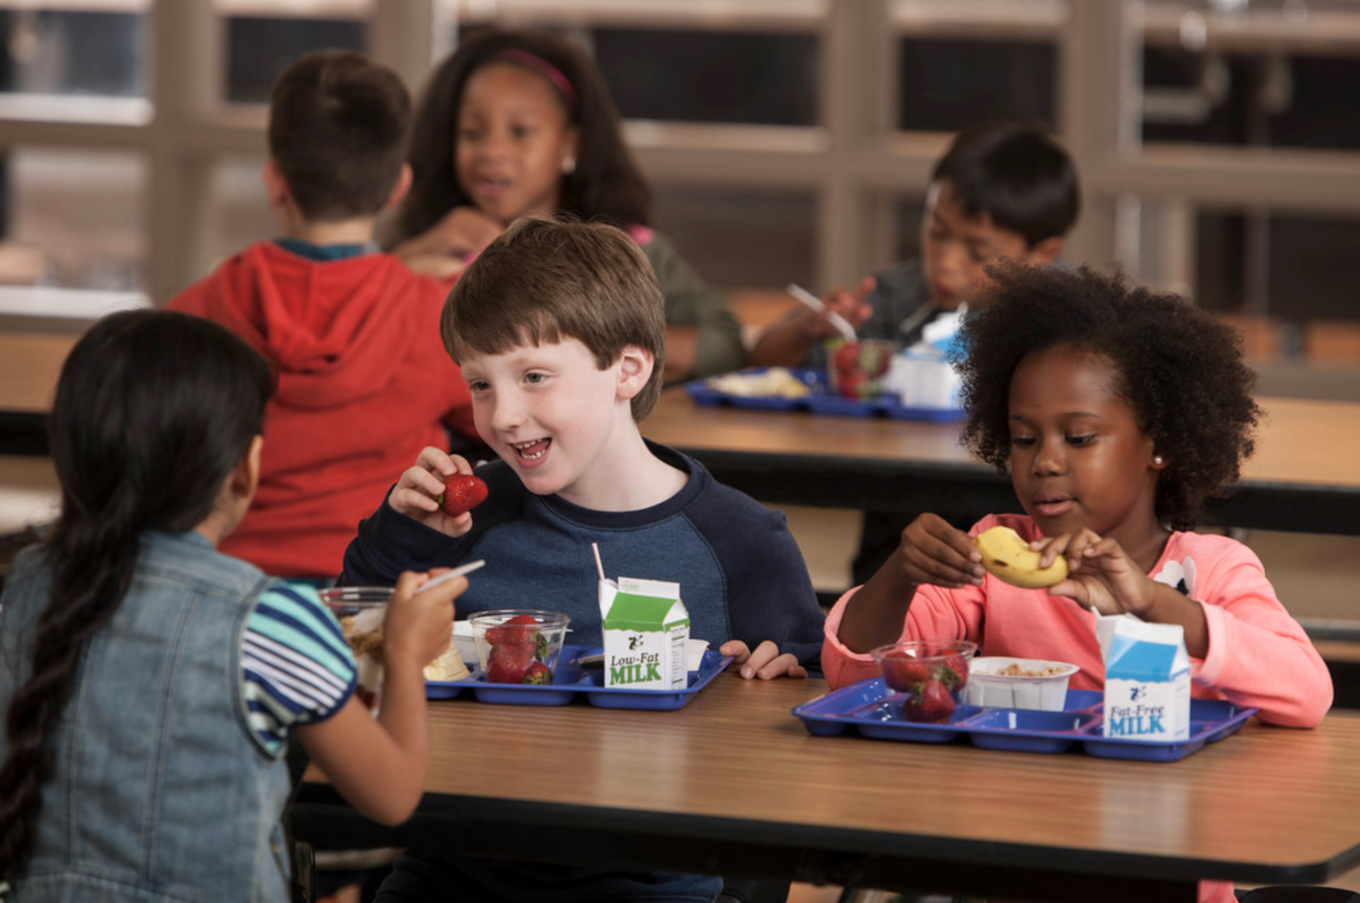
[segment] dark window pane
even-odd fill
[[[680,252],[708,281],[723,288],[782,287],[789,282],[813,285],[815,203],[810,195],[798,192],[743,192],[725,188],[698,188],[669,185],[657,186],[659,227],[674,243]]]
[[[145,15],[128,13],[32,11],[0,10],[0,90],[52,94],[70,94],[112,97],[140,97],[146,94],[147,29]]]
[[[1184,114],[1152,114],[1144,118],[1144,139],[1148,141],[1217,143],[1235,145],[1353,149],[1360,145],[1360,93],[1354,89],[1360,82],[1360,58],[1294,57],[1274,63],[1262,55],[1234,55],[1218,58],[1171,48],[1146,48],[1143,55],[1144,82],[1150,89],[1171,90],[1190,103],[1180,107]],[[1267,95],[1283,105],[1273,109],[1266,107]],[[1203,115],[1188,114],[1199,108]]]
[[[816,93],[817,44],[814,36],[799,34],[764,34],[598,29],[593,36],[595,57],[624,118],[809,126],[816,124]]]
[[[293,19],[270,17],[231,17],[226,20],[227,46],[226,101],[236,103],[267,103],[272,85],[292,61],[306,52],[327,48],[364,50],[364,23],[355,20],[337,19]]]
[[[1265,311],[1259,311],[1285,321],[1303,322],[1312,319],[1339,319],[1360,320],[1360,304],[1354,292],[1353,261],[1356,247],[1360,247],[1360,219],[1322,216],[1265,215],[1263,220],[1268,250],[1264,289]],[[1245,299],[1258,293],[1248,289],[1250,256],[1247,252],[1247,236],[1250,225],[1244,215],[1236,212],[1204,212],[1198,217],[1197,278],[1196,297],[1203,306],[1217,310],[1237,310],[1243,308]]]
[[[906,38],[900,45],[901,101],[898,126],[906,130],[955,131],[984,120],[1000,118],[1036,119],[1054,125],[1056,49],[1049,43],[946,40],[919,41]]]

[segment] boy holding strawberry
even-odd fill
[[[638,426],[660,396],[665,330],[663,297],[648,261],[624,232],[602,224],[524,219],[516,222],[468,267],[446,301],[442,323],[444,342],[470,388],[477,430],[502,459],[477,469],[489,488],[488,499],[473,511],[450,515],[437,503],[446,475],[473,471],[467,460],[427,447],[360,531],[346,553],[344,579],[350,583],[385,582],[420,562],[451,564],[475,557],[489,561],[474,587],[460,598],[459,613],[496,608],[544,608],[569,614],[575,643],[601,644],[595,545],[609,574],[678,582],[691,619],[691,634],[734,656],[743,678],[801,677],[819,650],[823,618],[799,550],[782,515],[715,481],[697,461],[642,438]],[[394,893],[430,900],[470,886],[485,887],[489,898],[713,900],[722,880],[700,875],[626,875],[529,864],[409,857],[400,860],[389,882]]]

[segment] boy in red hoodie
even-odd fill
[[[265,186],[282,237],[253,245],[222,263],[212,274],[173,298],[167,307],[215,320],[242,336],[276,367],[279,386],[267,408],[264,431],[269,436],[257,496],[243,522],[220,548],[278,576],[326,579],[340,573],[344,550],[378,498],[424,446],[450,447],[449,428],[476,443],[468,389],[442,346],[438,325],[448,284],[411,273],[399,258],[381,252],[373,239],[377,214],[402,198],[412,178],[405,161],[410,121],[410,97],[397,74],[356,52],[327,50],[301,56],[281,75],[271,94]]]

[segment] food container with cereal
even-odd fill
[[[895,643],[876,648],[870,653],[880,667],[884,683],[902,696],[902,717],[909,722],[936,723],[949,721],[959,706],[962,693],[970,681],[970,660],[978,648],[974,642],[952,639],[922,639]]]
[[[996,656],[975,658],[971,663],[970,679],[963,693],[963,702],[967,705],[1059,711],[1064,709],[1070,677],[1079,671],[1078,665],[1063,662]]]
[[[365,586],[346,586],[319,590],[321,599],[335,615],[356,660],[357,694],[376,716],[380,706],[383,670],[383,627],[387,605],[393,591],[391,587]],[[451,681],[463,679],[471,675],[453,642],[453,630],[450,624],[449,646],[442,654],[424,668],[425,680]]]

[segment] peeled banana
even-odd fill
[[[1049,567],[1041,569],[1039,563],[1042,553],[1029,549],[1027,542],[1012,529],[1004,526],[996,526],[979,533],[974,539],[974,544],[981,554],[983,566],[998,579],[1021,588],[1042,588],[1052,586],[1067,578],[1069,571],[1066,559],[1060,556]]]

